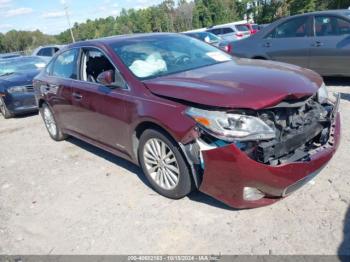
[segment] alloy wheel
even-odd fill
[[[43,115],[45,124],[50,134],[54,137],[57,135],[57,130],[56,123],[51,111],[48,107],[44,107]]]
[[[179,182],[180,170],[174,153],[169,147],[166,143],[159,139],[153,138],[148,140],[145,144],[143,151],[143,156],[145,165],[148,173],[154,182],[158,185],[163,189],[167,190],[171,190],[175,188]]]

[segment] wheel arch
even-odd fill
[[[41,97],[38,101],[38,107],[39,109],[42,108],[43,104],[46,103],[48,103],[42,98]]]
[[[141,136],[143,132],[149,129],[154,129],[161,132],[162,133],[167,136],[174,141],[178,145],[178,149],[182,156],[184,158],[189,170],[191,177],[197,188],[199,187],[199,179],[194,167],[189,160],[184,150],[183,146],[167,129],[160,124],[152,121],[150,120],[145,120],[145,121],[138,123],[134,129],[132,136],[132,143],[133,157],[135,158],[135,162],[139,163],[138,155],[139,141]]]

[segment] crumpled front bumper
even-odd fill
[[[338,147],[340,140],[340,130],[341,126],[339,113],[336,112],[336,116],[333,120],[330,137],[328,143],[311,154],[309,161],[301,162],[296,162],[275,166],[271,166],[260,163],[253,160],[233,144],[202,152],[205,168],[202,182],[199,189],[203,192],[221,201],[234,208],[251,208],[263,206],[271,204],[279,200],[299,188],[315,176],[327,163],[332,158]],[[249,201],[243,198],[243,191],[245,187],[249,187],[256,188],[267,195],[259,200]]]

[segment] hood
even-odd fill
[[[29,71],[16,72],[12,74],[3,76],[0,76],[0,90],[8,87],[20,85],[31,85],[34,77],[41,71],[39,70],[27,70]]]
[[[217,107],[232,108],[247,108],[256,110],[273,106],[284,100],[298,99],[306,96],[310,96],[317,92],[323,81],[321,77],[313,71],[296,66],[282,63],[268,61],[244,59],[235,59],[235,60],[206,67],[144,81],[145,84],[150,91],[155,94],[161,96],[178,99],[199,104]]]

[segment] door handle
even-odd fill
[[[324,45],[325,44],[319,41],[316,41],[316,42],[311,45],[315,47],[320,47]]]
[[[268,48],[271,47],[271,43],[270,42],[266,42],[263,46]]]
[[[72,95],[74,99],[79,100],[81,100],[83,96],[81,94],[77,93],[73,93]]]

